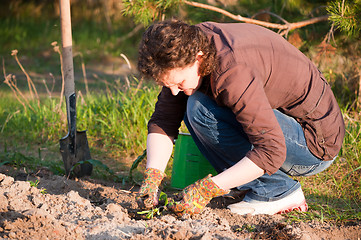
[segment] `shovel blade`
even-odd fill
[[[66,175],[72,178],[77,177],[79,178],[85,176],[90,176],[93,168],[92,164],[88,163],[83,163],[79,165],[72,168],[77,162],[89,160],[91,159],[91,157],[86,134],[86,131],[76,131],[75,141],[75,145],[76,146],[72,147],[73,143],[73,139],[68,135],[60,140],[60,151],[63,159]]]

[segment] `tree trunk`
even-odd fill
[[[357,108],[360,109],[361,109],[361,65],[358,69],[359,74],[358,75],[359,79],[358,84],[358,89],[357,104]]]

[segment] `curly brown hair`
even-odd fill
[[[145,77],[153,78],[155,81],[160,82],[162,77],[165,72],[171,69],[184,67],[196,61],[196,56],[201,50],[203,54],[199,72],[201,76],[205,76],[211,73],[215,67],[215,62],[216,50],[213,42],[209,40],[199,27],[193,25],[189,25],[180,20],[171,19],[173,20],[167,20],[156,23],[148,28],[143,35],[139,48],[138,69]]]

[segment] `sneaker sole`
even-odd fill
[[[308,210],[308,203],[307,205],[306,200],[304,200],[301,204],[297,206],[293,206],[287,207],[287,208],[276,213],[277,214],[281,214],[288,213],[292,211],[296,211],[305,212]]]

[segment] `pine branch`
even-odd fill
[[[345,0],[337,0],[332,2],[328,5],[327,10],[330,14],[330,20],[335,24],[337,28],[346,33],[350,36],[356,35],[361,29],[360,23],[361,21],[361,1],[349,1],[345,2]]]

